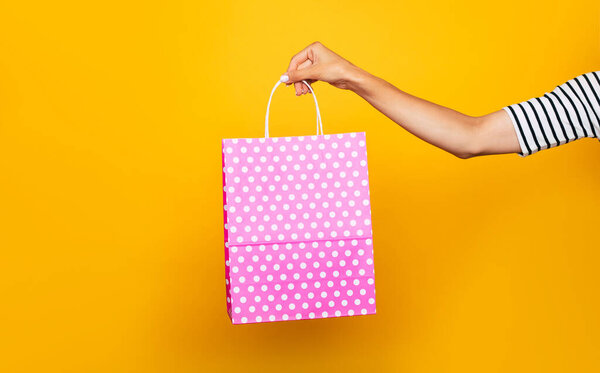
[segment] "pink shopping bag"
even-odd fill
[[[316,97],[309,84],[317,110],[317,136],[269,137],[268,128],[269,106],[279,81],[271,92],[267,108],[264,138],[222,139],[225,258],[227,310],[233,324],[374,314],[376,310],[370,200],[365,132],[323,135],[321,117]]]

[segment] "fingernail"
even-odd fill
[[[281,74],[280,81],[281,82],[283,82],[284,83],[288,81],[289,80],[289,76],[287,74],[283,74],[282,76]]]

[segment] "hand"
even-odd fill
[[[359,75],[364,72],[351,63],[327,48],[322,44],[318,42],[314,42],[293,57],[290,62],[286,75],[288,76],[287,85],[294,84],[297,96],[304,94],[309,93],[309,89],[300,81],[305,80],[310,84],[316,81],[324,81],[338,88],[345,89],[353,89]]]

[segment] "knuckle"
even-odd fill
[[[302,53],[301,52],[296,54],[290,59],[290,64],[292,64],[302,57]]]

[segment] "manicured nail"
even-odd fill
[[[282,76],[281,74],[280,81],[281,82],[283,82],[284,83],[288,81],[289,80],[289,76],[287,74],[283,74]]]

